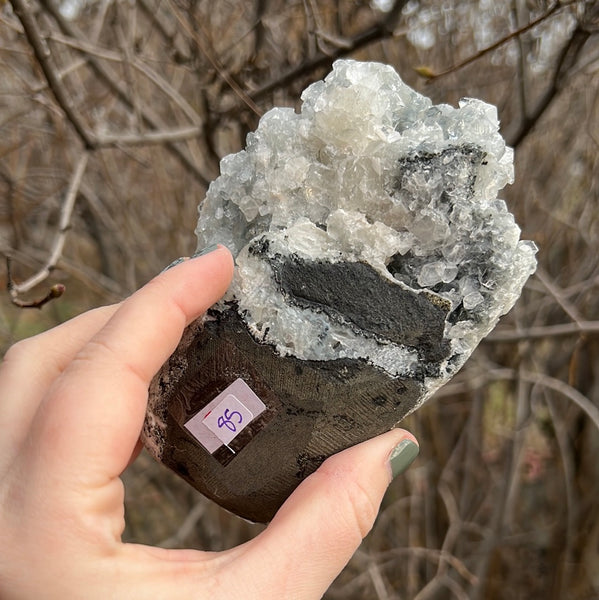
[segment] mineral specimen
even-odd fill
[[[290,492],[330,454],[389,429],[424,402],[461,367],[483,337],[513,305],[536,264],[534,243],[519,240],[520,231],[497,192],[513,179],[512,152],[501,137],[495,108],[475,99],[462,100],[458,108],[436,105],[404,84],[391,66],[338,60],[329,76],[304,90],[300,114],[289,108],[275,108],[262,117],[257,131],[248,135],[246,149],[221,161],[221,176],[213,182],[201,207],[197,229],[198,249],[218,242],[227,245],[236,258],[235,278],[227,296],[203,319],[190,326],[178,349],[153,382],[144,436],[152,453],[207,495],[235,513],[254,520],[268,521]]]

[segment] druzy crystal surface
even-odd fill
[[[233,284],[220,309],[234,305],[256,342],[273,346],[278,354],[308,361],[328,361],[345,358],[363,361],[393,377],[414,378],[423,384],[419,405],[463,364],[481,339],[513,305],[536,264],[534,243],[520,240],[520,230],[497,193],[513,179],[513,154],[500,135],[496,108],[476,99],[461,100],[459,107],[436,105],[407,86],[390,66],[346,60],[336,62],[331,75],[305,89],[300,113],[290,108],[275,108],[262,117],[257,131],[248,135],[246,149],[221,160],[221,176],[213,182],[201,207],[197,229],[198,249],[219,242],[231,248],[237,265]]]
[[[265,114],[256,131],[248,136],[246,149],[221,161],[221,176],[212,183],[202,204],[197,229],[199,249],[224,242],[236,257],[235,279],[223,300],[187,328],[179,346],[151,383],[143,437],[148,451],[206,495],[236,514],[255,521],[269,521],[292,491],[330,455],[388,430],[419,406],[463,364],[479,342],[514,303],[535,266],[535,244],[520,240],[520,231],[497,192],[513,179],[512,153],[499,134],[495,108],[477,100],[463,100],[458,108],[433,103],[404,84],[392,68],[380,64],[338,61],[329,77],[306,88],[300,113],[281,107]]]

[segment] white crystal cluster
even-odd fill
[[[279,353],[309,360],[327,360],[344,357],[361,358],[395,376],[413,373],[418,359],[417,349],[367,335],[320,311],[291,304],[280,289],[269,261],[254,248],[267,242],[268,256],[295,256],[308,261],[367,262],[387,280],[416,294],[435,294],[450,310],[443,333],[451,342],[452,360],[443,365],[441,376],[457,370],[501,316],[511,308],[536,265],[534,243],[519,240],[520,231],[504,202],[497,199],[498,191],[513,180],[512,152],[499,134],[496,108],[475,99],[462,100],[458,108],[435,104],[406,85],[389,65],[338,60],[329,76],[304,90],[300,114],[289,108],[275,108],[263,116],[256,132],[248,134],[246,150],[222,159],[220,176],[210,187],[201,209],[197,229],[198,249],[214,243],[226,243],[236,258],[236,275],[226,301],[233,300],[257,341],[274,345]]]

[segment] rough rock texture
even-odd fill
[[[236,258],[235,279],[227,295],[204,320],[191,325],[180,346],[153,382],[144,439],[154,455],[224,507],[252,520],[267,521],[293,489],[330,454],[391,428],[428,398],[460,368],[482,338],[513,305],[536,264],[534,243],[519,240],[520,231],[497,192],[513,179],[512,153],[499,134],[495,108],[477,100],[463,100],[458,108],[434,104],[405,85],[392,68],[380,64],[338,60],[330,76],[304,90],[301,113],[285,108],[273,109],[261,119],[258,130],[248,136],[246,150],[222,159],[220,177],[210,186],[197,226],[198,249],[214,243],[226,243]],[[238,436],[211,454],[185,424],[211,401],[210,410],[226,411],[218,422]],[[267,408],[242,427],[243,400],[227,394],[227,387],[241,377]]]

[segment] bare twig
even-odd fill
[[[512,468],[506,491],[506,495],[502,525],[502,530],[513,531],[513,519],[516,505],[520,496],[521,482],[520,471],[523,455],[523,449],[525,445],[526,430],[525,425],[529,419],[530,415],[530,384],[521,376],[524,369],[520,367],[517,379],[516,410],[516,420],[509,450],[511,457]]]
[[[441,481],[438,486],[438,490],[446,509],[449,520],[449,527],[445,536],[442,547],[441,552],[445,554],[451,554],[456,541],[462,529],[462,524],[456,501],[447,484]],[[449,579],[448,574],[448,562],[440,559],[438,565],[436,574],[418,594],[414,596],[414,600],[424,600],[435,597],[439,589],[446,586]]]
[[[599,333],[599,321],[577,321],[579,322],[554,325],[539,326],[518,330],[513,329],[497,330],[488,336],[482,341],[485,343],[512,343],[524,340],[530,340],[555,337],[565,337],[574,335],[597,336]]]
[[[525,53],[523,45],[524,44],[522,35],[517,35],[516,37],[518,53],[517,68],[518,89],[520,104],[520,112],[524,115],[528,114],[527,103],[527,86],[525,66]],[[518,5],[518,0],[512,0],[511,10],[511,14],[514,25],[517,31],[520,27],[520,23]]]
[[[265,43],[266,37],[266,29],[263,18],[265,16],[268,5],[268,0],[256,0],[255,7],[255,26],[252,28],[254,32],[253,53],[252,61],[255,62],[259,55]]]
[[[458,600],[469,600],[469,597],[459,584],[448,576],[445,574],[440,576],[435,576],[412,600],[425,600],[428,598],[436,598],[440,597],[440,591],[444,588],[448,588]],[[447,597],[444,593],[442,597]]]
[[[306,35],[308,47],[307,52],[308,57],[312,58],[316,53],[317,48],[316,47],[317,43],[316,34],[317,27],[315,17],[315,6],[308,0],[302,0],[306,22]]]
[[[162,130],[134,136],[122,136],[122,139],[116,140],[110,136],[101,136],[102,142],[86,128],[61,83],[61,77],[66,73],[60,73],[50,62],[51,56],[49,48],[45,40],[41,35],[32,14],[26,9],[24,0],[16,0],[14,4],[25,32],[46,77],[47,82],[55,97],[87,148],[92,149],[103,146],[156,144],[177,142],[198,137],[202,133],[200,117],[183,97],[163,78],[129,53],[127,40],[121,39],[125,60],[121,54],[97,47],[80,39],[55,33],[51,35],[51,39],[70,46],[89,55],[126,64],[126,73],[130,74],[130,68],[133,67],[141,72],[173,100],[191,120],[195,126],[192,130],[186,127],[184,131],[166,132]],[[141,109],[134,96],[131,104],[136,112],[141,114]],[[128,76],[129,85],[133,87],[133,78]],[[83,62],[78,62],[75,66],[80,67]]]
[[[108,302],[117,302],[123,299],[126,293],[124,289],[113,279],[89,267],[78,264],[64,257],[62,257],[56,266],[69,276],[79,281],[88,289],[104,297]],[[21,250],[12,249],[4,244],[0,243],[0,254],[29,267],[34,268],[45,260],[47,256],[45,252],[39,249],[30,248],[25,251]]]
[[[569,301],[563,292],[552,279],[542,266],[538,266],[536,271],[535,276],[543,285],[567,315],[579,326],[583,319],[576,307]]]
[[[472,401],[469,410],[468,419],[465,429],[465,439],[464,437],[465,448],[460,457],[462,458],[460,464],[463,474],[460,484],[459,512],[460,518],[465,518],[471,511],[473,500],[476,496],[475,492],[477,483],[476,480],[476,467],[482,444],[483,431],[484,397],[480,388],[471,391]],[[458,540],[458,549],[462,541]]]
[[[105,23],[108,11],[110,7],[113,3],[113,0],[101,0],[101,2],[98,2],[99,7],[97,15],[94,21],[92,30],[89,38],[92,43],[96,43],[100,36]]]
[[[199,115],[181,94],[165,79],[143,62],[128,52],[125,62],[128,70],[134,69],[140,72],[156,85],[159,90],[167,95],[182,111],[190,120],[195,126],[200,126],[202,121]],[[51,34],[50,39],[66,45],[86,54],[98,58],[119,63],[123,63],[123,56],[119,53],[103,48],[91,43],[55,32]],[[132,94],[133,98],[137,97],[137,94]],[[139,106],[135,110],[142,111]]]
[[[241,87],[213,54],[211,50],[207,45],[202,37],[196,29],[192,27],[187,18],[183,15],[175,4],[171,2],[171,8],[180,25],[195,42],[200,50],[204,55],[218,74],[226,83],[240,100],[253,112],[260,117],[263,112],[256,104],[252,98]]]
[[[410,470],[407,476],[410,492],[409,517],[406,524],[409,548],[419,544],[423,511],[422,502],[422,484],[425,474],[422,469]],[[417,557],[414,553],[408,556],[406,563],[406,591],[409,597],[413,597],[417,591],[418,587],[418,574],[419,568]]]
[[[578,406],[591,420],[594,426],[599,430],[599,408],[590,400],[580,392],[565,382],[543,373],[536,373],[528,371],[523,371],[519,372],[514,369],[508,368],[490,368],[482,371],[476,376],[470,377],[467,384],[470,389],[475,389],[487,385],[489,381],[502,380],[516,380],[520,379],[526,382],[552,389],[570,400]],[[456,388],[459,384],[448,384],[437,393],[435,397],[442,397],[456,392]]]
[[[15,12],[19,18],[32,49],[51,90],[59,105],[74,128],[87,149],[93,149],[95,144],[94,138],[88,131],[80,116],[73,105],[71,98],[64,88],[62,82],[58,76],[56,67],[52,63],[52,57],[50,49],[46,41],[41,34],[36,21],[33,15],[27,6],[26,0],[10,0]]]
[[[178,530],[172,535],[158,544],[160,547],[167,548],[175,548],[184,545],[187,538],[192,533],[198,522],[206,511],[207,504],[205,500],[200,500],[195,505],[188,513]]]
[[[506,504],[509,488],[509,483],[513,477],[514,465],[514,457],[513,446],[511,446],[507,456],[504,460],[504,466],[502,476],[499,481],[498,489],[493,491],[493,498],[492,513],[490,517],[489,531],[478,547],[478,560],[475,571],[476,582],[473,586],[471,596],[473,600],[477,600],[484,597],[485,593],[485,584],[493,552],[498,542],[503,524]]]
[[[92,56],[87,56],[88,63],[96,74],[113,92],[123,102],[129,107],[133,107],[134,103],[121,83],[119,77],[114,72]],[[194,161],[174,142],[167,142],[166,148],[171,151],[189,172],[203,185],[207,186],[211,178],[203,172],[199,165]],[[40,0],[40,3],[56,22],[63,33],[74,39],[83,39],[86,37],[70,23],[64,19],[51,0]],[[147,106],[143,106],[142,112],[145,123],[155,130],[161,130],[165,128],[161,118]]]
[[[572,33],[569,39],[563,47],[558,59],[550,82],[545,92],[537,102],[535,107],[530,114],[524,116],[517,130],[509,135],[506,135],[506,140],[510,146],[517,148],[531,131],[535,125],[551,104],[556,97],[570,68],[575,64],[579,54],[590,35],[590,34],[577,26]]]
[[[574,3],[573,2],[561,3],[557,1],[549,8],[546,13],[522,27],[501,38],[496,42],[472,55],[459,63],[445,70],[438,73],[430,72],[426,77],[428,81],[432,81],[438,79],[463,68],[468,65],[473,63],[481,58],[485,55],[498,49],[513,39],[518,37],[530,30],[549,18],[558,11]]]
[[[461,577],[470,584],[474,584],[478,581],[476,576],[472,573],[460,559],[453,555],[440,550],[415,546],[405,548],[397,547],[382,553],[376,554],[378,560],[382,560],[386,561],[390,557],[412,555],[432,561],[436,564],[440,561],[444,561],[450,564]]]
[[[18,298],[14,292],[15,283],[12,276],[11,259],[8,255],[6,258],[7,280],[7,289],[12,303],[20,308],[34,308],[41,309],[45,304],[54,299],[62,296],[66,288],[63,284],[56,284],[52,285],[46,295],[36,300],[26,301]]]
[[[134,57],[132,51],[133,42],[131,38],[129,15],[136,10],[134,4],[120,2],[116,4],[116,9],[119,16],[118,20],[114,27],[116,38],[122,54],[121,59],[126,84],[129,89],[129,94],[133,101],[133,112],[135,119],[135,124],[134,129],[140,131],[143,127],[143,119],[141,113],[140,98],[136,79],[133,75],[132,66],[131,64]]]
[[[176,63],[184,63],[189,62],[190,58],[189,48],[185,46],[179,33],[178,28],[166,22],[163,16],[163,11],[157,10],[157,6],[151,6],[148,0],[137,0],[137,4],[142,10],[146,16],[150,19],[165,41],[173,50],[173,57]]]
[[[575,460],[563,420],[559,418],[553,400],[546,394],[545,402],[548,409],[552,424],[556,434],[556,439],[560,454],[563,469],[565,496],[566,523],[565,528],[565,558],[563,562],[564,573],[561,578],[561,597],[566,597],[566,589],[569,583],[573,560],[574,546],[574,541],[576,534],[575,517],[579,511],[575,497]]]
[[[310,15],[310,20],[308,30],[308,34],[314,34],[319,51],[327,56],[332,52],[331,48],[327,47],[325,42],[335,47],[348,49],[351,45],[350,41],[337,35],[330,33],[325,30],[319,10],[315,0],[304,0],[307,16]]]
[[[380,565],[378,565],[376,561],[370,560],[369,562],[368,571],[376,594],[377,600],[391,600],[385,581],[381,572]]]
[[[45,280],[56,266],[62,254],[74,207],[77,195],[88,161],[89,155],[89,151],[84,151],[81,155],[73,172],[65,198],[61,207],[57,231],[48,257],[43,267],[36,273],[20,284],[15,283],[9,276],[9,292],[13,303],[23,302],[17,299],[19,295],[28,291]],[[56,289],[49,298],[44,303],[53,298],[61,295],[64,290],[64,287],[59,294]]]
[[[347,39],[347,44],[340,45],[328,54],[320,53],[313,58],[305,61],[273,80],[248,93],[249,98],[255,101],[273,91],[287,86],[307,75],[321,68],[330,67],[335,60],[352,53],[371,44],[393,36],[402,11],[408,0],[397,0],[389,13],[377,23],[354,36]],[[229,112],[238,108],[227,108],[224,112]]]
[[[199,137],[203,131],[203,127],[199,126],[184,127],[154,131],[150,131],[138,134],[104,134],[98,135],[97,139],[99,147],[117,147],[132,146],[155,145],[192,139]]]
[[[513,372],[511,377],[518,376],[525,381],[550,389],[567,398],[579,407],[591,421],[595,427],[599,430],[599,408],[583,394],[565,382],[543,373],[534,373],[525,371],[517,375]]]

